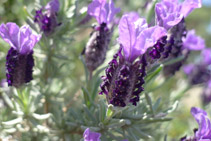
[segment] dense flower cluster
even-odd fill
[[[106,94],[107,99],[108,103],[115,105],[113,106],[118,106],[123,107],[130,103],[134,105],[139,101],[139,94],[143,91],[144,77],[146,74],[146,69],[147,63],[144,54],[147,50],[149,48],[156,44],[158,40],[167,35],[165,28],[159,27],[160,26],[148,27],[145,19],[139,18],[137,13],[132,12],[122,16],[119,25],[119,37],[118,41],[119,41],[121,47],[118,53],[114,55],[113,60],[109,63],[109,67],[106,70],[106,76],[102,78],[103,82],[101,85],[102,92],[99,94]],[[138,57],[140,60],[135,61]],[[123,55],[122,51],[123,49]]]
[[[10,50],[8,52],[6,59],[6,73],[8,85],[11,86],[19,87],[26,83],[30,82],[32,79],[32,75],[34,63],[33,54],[33,48],[35,45],[40,39],[40,35],[38,35],[32,34],[32,32],[28,26],[23,26],[20,28],[14,23],[8,23],[6,24],[1,24],[0,27],[0,35],[4,41],[5,40],[11,46]]]

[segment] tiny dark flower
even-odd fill
[[[60,25],[60,23],[58,23],[57,18],[57,14],[59,10],[59,7],[60,5],[58,0],[51,0],[44,8],[40,8],[42,9],[36,11],[36,14],[34,18],[34,22],[37,23],[38,23],[39,26],[41,31],[42,31],[46,34],[44,35],[49,35],[53,32],[56,27]]]
[[[113,56],[113,60],[109,63],[109,67],[106,70],[106,76],[102,77],[103,81],[101,85],[102,90],[99,94],[105,94],[107,98],[108,103],[116,106],[123,107],[130,103],[136,105],[139,100],[139,95],[143,90],[144,78],[146,74],[146,70],[147,62],[144,54],[148,48],[156,44],[157,40],[161,38],[166,35],[166,31],[163,27],[156,26],[148,28],[148,26],[145,20],[140,18],[137,13],[133,13],[125,14],[121,19],[119,25],[119,37],[118,41],[119,41],[121,47],[119,51]],[[122,53],[123,50],[123,55]]]
[[[98,22],[99,25],[95,27],[87,44],[85,50],[85,57],[86,65],[90,72],[94,71],[94,70],[104,62],[110,41],[113,31],[113,27],[111,27],[108,25],[112,22],[115,15],[115,14],[119,12],[120,10],[119,8],[115,8],[112,0],[108,3],[106,3],[106,0],[93,0],[93,1],[88,7],[88,14],[91,16],[95,17]]]
[[[32,77],[33,68],[34,64],[33,53],[33,48],[35,45],[40,39],[40,35],[36,35],[32,33],[28,26],[23,26],[20,28],[14,23],[8,23],[5,25],[6,24],[1,24],[0,29],[0,34],[3,39],[10,44],[11,48],[8,52],[6,59],[6,74],[8,85],[11,86],[19,87],[26,83],[30,82],[33,78]]]

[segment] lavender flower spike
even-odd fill
[[[183,18],[187,17],[190,13],[191,12],[196,8],[200,8],[202,4],[202,1],[200,0],[186,0],[182,3],[178,3],[180,2],[177,0],[162,0],[161,2],[157,3],[155,8],[157,24],[160,26],[162,26],[168,30],[182,21]]]
[[[5,40],[11,46],[10,50],[8,52],[6,59],[6,73],[8,85],[11,86],[19,87],[26,83],[30,82],[32,79],[32,75],[34,63],[33,54],[33,48],[38,41],[39,41],[41,36],[33,34],[29,27],[27,26],[23,26],[20,28],[14,23],[9,23],[5,24],[1,24],[0,27],[0,35],[4,41]]]
[[[89,128],[88,128],[84,131],[83,138],[84,136],[84,141],[100,141],[101,134],[96,132],[91,132]]]
[[[51,0],[47,5],[39,10],[36,11],[36,14],[34,18],[34,22],[37,23],[38,23],[39,26],[41,31],[42,31],[46,34],[44,35],[51,35],[49,34],[53,33],[54,29],[62,23],[58,23],[57,18],[57,14],[59,10],[60,5],[59,0]]]
[[[205,43],[204,39],[203,39],[200,37],[195,35],[195,31],[193,30],[190,31],[189,30],[186,36],[186,38],[183,38],[183,47],[188,49],[189,50],[201,50],[205,48]]]
[[[91,73],[99,66],[104,62],[109,43],[113,32],[113,26],[109,26],[109,25],[113,20],[114,16],[121,10],[119,8],[115,8],[112,0],[109,1],[109,3],[106,3],[106,0],[93,0],[93,1],[88,7],[88,14],[94,17],[95,17],[99,24],[95,27],[94,28],[90,38],[86,46],[85,51],[85,57],[86,65],[90,72]]]
[[[148,48],[156,44],[157,40],[166,35],[166,29],[157,26],[148,28],[148,26],[145,20],[140,18],[137,13],[132,12],[122,16],[119,25],[119,37],[118,41],[120,44],[120,50],[114,55],[113,60],[109,63],[109,67],[106,70],[106,76],[102,77],[103,81],[101,85],[102,90],[100,94],[105,94],[107,98],[108,103],[116,106],[123,107],[130,103],[136,105],[139,100],[139,94],[144,90],[142,86],[144,83],[144,77],[146,74],[146,69],[147,63],[144,54]],[[142,59],[140,60],[134,61],[139,57]],[[123,54],[121,53],[123,49]]]

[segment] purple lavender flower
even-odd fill
[[[155,8],[157,25],[162,26],[168,30],[182,21],[183,18],[187,17],[190,13],[191,12],[196,8],[200,8],[202,5],[202,1],[200,0],[186,0],[182,3],[179,3],[178,0],[162,0],[161,2],[157,3]]]
[[[156,26],[148,28],[148,26],[145,20],[140,18],[137,13],[132,12],[124,15],[121,19],[119,25],[119,38],[118,40],[120,44],[120,50],[114,55],[113,60],[109,63],[109,67],[106,70],[106,76],[102,77],[103,81],[101,85],[102,90],[99,94],[105,94],[107,98],[108,103],[117,106],[123,107],[130,103],[136,105],[139,100],[139,94],[143,91],[144,77],[146,74],[146,69],[147,63],[144,54],[148,48],[156,44],[158,39],[159,39],[166,35],[166,31],[163,27]],[[140,56],[141,59],[136,61]],[[123,54],[121,53],[123,49]]]
[[[84,141],[100,141],[101,134],[96,132],[91,132],[89,128],[88,128],[84,131],[83,138],[84,136]]]
[[[5,40],[11,46],[10,50],[8,52],[6,59],[6,73],[8,85],[11,86],[19,87],[25,83],[26,83],[30,82],[33,78],[32,77],[32,70],[34,65],[33,52],[33,48],[38,41],[39,41],[41,36],[39,35],[32,34],[32,32],[28,26],[23,26],[20,28],[14,23],[7,23],[6,25],[1,23],[0,28],[0,35],[4,41]]]
[[[57,14],[59,10],[59,6],[60,6],[59,0],[51,0],[44,8],[40,8],[42,9],[36,11],[36,14],[34,18],[34,22],[38,24],[41,30],[42,31],[46,34],[44,35],[49,35],[53,32],[56,27],[60,25],[60,23],[58,23],[57,18]]]
[[[209,141],[211,138],[211,123],[209,118],[208,117],[207,113],[203,110],[199,108],[193,107],[191,108],[191,112],[193,116],[197,122],[199,126],[199,128],[195,130],[195,134],[194,137],[187,138],[185,137],[180,140],[183,141]]]
[[[93,0],[93,1],[88,7],[88,14],[94,17],[95,17],[98,22],[99,25],[95,27],[94,28],[90,38],[86,46],[85,51],[85,57],[86,65],[90,72],[94,71],[94,70],[104,62],[109,43],[110,43],[111,36],[113,32],[113,27],[110,28],[109,25],[113,20],[116,13],[120,12],[120,9],[114,7],[114,4],[112,0],[109,1],[109,3],[106,3],[106,0]]]

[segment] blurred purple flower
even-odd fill
[[[190,13],[191,12],[196,8],[200,8],[202,4],[201,0],[186,0],[182,3],[179,3],[178,0],[162,0],[161,2],[157,3],[155,7],[156,19],[158,25],[161,26],[162,26],[168,30],[179,23],[183,18],[187,17]]]
[[[184,65],[183,69],[186,75],[190,75],[192,72],[195,66],[194,64],[189,64],[185,66]]]
[[[44,8],[40,8],[42,9],[36,11],[36,14],[34,18],[34,22],[37,23],[38,23],[39,26],[41,31],[42,31],[46,34],[44,35],[49,35],[53,32],[55,28],[61,24],[62,23],[58,23],[57,18],[57,14],[59,10],[60,5],[59,0],[51,0]]]
[[[211,76],[210,79],[207,84],[203,91],[203,92],[201,96],[202,99],[202,103],[205,105],[209,104],[211,101]]]
[[[186,36],[187,37],[183,38],[183,47],[188,49],[191,50],[201,50],[205,48],[205,43],[204,39],[203,39],[200,37],[195,35],[195,31],[193,30],[189,30],[191,31],[188,31]]]
[[[167,34],[165,29],[161,27],[157,26],[151,27],[149,29],[145,19],[139,18],[138,13],[132,12],[127,14],[123,15],[119,23],[119,37],[118,41],[120,44],[120,50],[114,55],[113,60],[109,63],[109,67],[106,70],[106,76],[102,77],[103,81],[101,85],[102,92],[101,90],[100,94],[105,93],[109,104],[113,104],[114,106],[118,106],[123,107],[130,103],[136,105],[139,100],[139,94],[143,91],[144,77],[146,74],[146,69],[147,63],[144,55],[148,48],[149,48],[156,44],[158,40]],[[139,56],[141,59],[134,62]],[[123,55],[121,52],[123,49]]]
[[[201,55],[203,59],[203,63],[208,64],[206,65],[210,65],[211,63],[211,49],[209,48],[205,48],[204,50],[203,48]]]
[[[200,140],[202,141],[204,139],[211,139],[211,123],[206,112],[199,108],[193,107],[192,109],[191,107],[191,112],[193,116],[197,122],[199,126],[198,131],[196,131],[195,136],[196,139],[200,141]]]
[[[84,136],[84,141],[100,141],[101,134],[99,133],[90,131],[90,129],[88,128],[84,131],[83,138]]]
[[[113,19],[116,13],[117,13],[121,10],[119,8],[115,8],[112,0],[108,3],[106,3],[106,0],[93,0],[91,4],[89,4],[88,9],[88,14],[94,17],[95,17],[99,24],[100,25],[95,26],[93,30],[93,31],[84,51],[86,65],[90,72],[91,73],[104,62],[106,55],[113,31],[113,27],[115,24],[114,19]],[[110,23],[113,22],[112,26],[109,26],[109,22]]]
[[[114,0],[110,0],[109,3],[106,3],[106,0],[93,0],[91,4],[89,4],[88,9],[88,14],[94,17],[95,17],[99,24],[105,23],[108,24],[112,21],[115,15],[116,14],[120,12],[120,8],[115,8],[113,1]]]
[[[0,35],[4,41],[5,40],[11,46],[10,50],[8,52],[6,59],[7,60],[6,65],[6,73],[8,85],[18,87],[22,85],[31,81],[32,79],[32,70],[34,65],[33,54],[33,48],[38,41],[39,41],[41,36],[33,34],[31,30],[28,26],[23,26],[20,28],[14,23],[8,23],[6,24],[1,24],[0,27]]]

